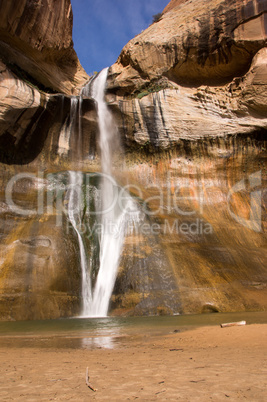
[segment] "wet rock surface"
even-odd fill
[[[1,241],[0,280],[0,312],[1,320],[14,320],[47,319],[71,316],[79,314],[81,302],[80,297],[80,270],[78,256],[78,247],[71,232],[69,233],[66,221],[62,225],[58,225],[56,213],[41,213],[42,208],[38,203],[38,193],[33,181],[30,179],[31,185],[22,182],[19,187],[14,186],[12,197],[13,206],[8,205],[5,194],[1,192],[2,207],[0,214]]]

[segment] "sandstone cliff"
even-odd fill
[[[0,58],[0,122],[0,161],[9,164],[26,164],[36,159],[49,140],[49,136],[53,135],[54,141],[52,148],[57,149],[60,132],[60,128],[68,116],[70,108],[70,94],[79,94],[80,89],[89,78],[81,66],[73,47],[72,38],[72,12],[70,0],[54,1],[56,0],[38,1],[25,0],[20,2],[14,1],[0,2]]]
[[[113,298],[113,307],[137,314],[166,314],[174,312],[191,313],[263,309],[267,307],[265,258],[266,200],[262,196],[266,187],[267,89],[266,20],[267,1],[231,1],[171,0],[159,20],[129,42],[122,51],[116,63],[111,67],[108,84],[108,100],[119,127],[126,151],[127,169],[120,181],[131,183],[130,190],[146,202],[147,210],[154,212],[150,220],[150,227],[156,226],[156,234],[134,236],[127,240]],[[258,198],[253,208],[251,191],[258,191]],[[213,229],[205,233],[205,226]],[[177,194],[179,207],[175,207]],[[165,286],[166,276],[169,286]],[[204,226],[196,228],[201,222]]]
[[[41,171],[52,165],[49,155],[53,154],[52,162],[56,157],[60,135],[64,121],[69,121],[70,103],[70,94],[77,94],[88,78],[80,64],[72,45],[72,8],[69,0],[23,0],[21,1],[0,1],[0,158],[1,166],[0,179],[1,183],[0,200],[0,315],[2,320],[13,319],[41,319],[78,314],[80,310],[80,269],[77,258],[78,249],[73,238],[63,227],[56,227],[56,217],[54,213],[22,215],[13,211],[6,199],[6,188],[10,179],[23,171],[31,175],[19,181],[12,191],[12,202],[27,209],[36,204],[39,190],[46,186],[47,179],[31,178],[32,172]],[[73,153],[77,150],[72,137]],[[91,102],[88,109],[92,109]]]
[[[54,161],[57,166],[59,165],[59,157],[61,153],[60,149],[62,145],[62,141],[65,143],[68,160],[76,161],[76,155],[79,155],[78,147],[82,150],[82,158],[88,157],[89,141],[91,144],[91,152],[93,147],[90,132],[95,131],[96,121],[95,105],[93,101],[88,99],[83,102],[83,112],[87,113],[83,123],[84,129],[87,129],[87,135],[82,137],[79,144],[76,140],[74,132],[78,132],[78,101],[79,97],[73,97],[76,101],[76,108],[74,111],[73,122],[70,117],[71,101],[71,97],[60,94],[49,94],[40,90],[29,82],[21,79],[8,69],[4,64],[0,62],[0,73],[1,77],[0,84],[0,162],[10,165],[14,164],[19,165],[24,165],[30,163],[40,166],[40,159],[44,168],[52,165]]]
[[[114,110],[118,109],[117,118],[127,146],[133,147],[146,145],[151,150],[171,148],[181,140],[195,140],[201,138],[264,132],[267,128],[266,111],[267,78],[266,41],[266,4],[262,1],[206,1],[204,7],[202,0],[192,1],[172,1],[165,9],[160,20],[130,41],[123,49],[117,61],[111,68],[109,79],[110,103]]]
[[[11,70],[39,86],[50,91],[67,93],[69,94],[78,92],[78,88],[89,78],[81,66],[73,48],[72,37],[72,12],[70,0],[49,0],[47,1],[21,0],[0,1],[0,51],[2,62],[6,63]]]
[[[190,0],[171,0],[165,8],[164,7],[163,14],[182,4]]]
[[[110,86],[119,93],[131,93],[137,88],[152,80],[156,80],[163,76],[178,84],[187,85],[221,85],[231,81],[235,77],[243,75],[248,71],[253,57],[262,47],[266,46],[266,2],[262,0],[244,1],[207,0],[203,5],[203,0],[195,0],[182,2],[172,2],[160,20],[130,41],[123,49],[117,62],[112,68],[112,78]]]
[[[262,48],[255,56],[250,69],[243,77],[236,78],[227,85],[218,87],[204,86],[190,88],[180,85],[175,86],[169,83],[166,88],[157,92],[142,91],[140,98],[138,95],[128,100],[124,97],[110,97],[110,104],[117,116],[117,121],[125,141],[125,146],[136,150],[145,145],[152,152],[164,149],[171,149],[182,140],[193,141],[202,138],[212,138],[254,133],[255,137],[260,133],[266,132],[267,126],[267,99],[266,48]]]

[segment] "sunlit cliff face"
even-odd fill
[[[266,305],[266,238],[265,234],[266,228],[266,152],[260,143],[239,138],[215,144],[203,141],[186,150],[182,148],[163,159],[154,156],[149,163],[142,161],[130,164],[127,182],[132,184],[132,193],[146,201],[146,210],[149,216],[149,226],[144,225],[143,230],[139,235],[130,237],[126,243],[122,262],[128,261],[121,269],[116,288],[118,294],[114,301],[118,301],[120,306],[127,304],[127,298],[120,295],[120,286],[126,282],[130,288],[128,293],[129,297],[135,289],[142,289],[143,295],[141,304],[155,313],[160,306],[165,313],[174,307],[174,312],[191,313],[210,311],[256,310]],[[169,299],[175,300],[176,304],[169,301],[164,288],[164,282],[157,271],[161,271],[164,265],[163,271],[171,278]],[[145,284],[150,283],[152,289],[157,289],[162,305],[153,306],[153,297],[157,292],[145,292]],[[145,269],[146,263],[151,261],[152,270],[155,275]],[[137,275],[133,278],[132,273],[133,267]]]
[[[113,314],[166,314],[226,311],[260,310],[266,308],[266,194],[266,152],[262,141],[239,137],[213,142],[203,140],[191,145],[187,143],[171,152],[152,154],[141,153],[125,155],[124,170],[114,170],[117,181],[133,196],[139,206],[142,219],[139,225],[128,231],[125,240],[117,278],[110,306]],[[2,234],[1,257],[1,309],[3,318],[46,318],[78,314],[81,305],[80,288],[81,274],[79,264],[79,249],[75,234],[68,224],[65,201],[67,188],[51,189],[51,174],[44,172],[38,176],[32,173],[27,177],[18,179],[11,188],[12,203],[18,207],[17,211],[9,207],[6,191],[1,193],[2,202],[1,217]],[[83,233],[88,253],[94,258],[93,247],[98,228],[91,219],[84,221]],[[2,178],[6,189],[14,176],[10,174]],[[98,183],[90,183],[97,188]],[[86,226],[90,220],[90,228]]]

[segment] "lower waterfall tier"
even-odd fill
[[[139,315],[244,311],[263,310],[267,308],[266,229],[266,142],[262,139],[255,140],[241,136],[215,141],[200,140],[195,143],[188,143],[172,152],[158,153],[149,157],[136,154],[126,155],[124,170],[116,175],[116,179],[134,198],[138,204],[143,217],[137,229],[133,228],[126,235],[116,281],[110,303],[109,315]],[[2,320],[41,319],[76,316],[80,314],[82,306],[81,289],[81,274],[78,239],[67,218],[66,191],[68,172],[54,173],[40,171],[36,173],[29,165],[23,176],[20,168],[11,168],[2,171],[0,223],[1,229],[0,294],[0,316]],[[97,233],[99,229],[94,212],[99,190],[99,174],[84,172],[84,191],[86,191],[86,177],[90,178],[89,204],[82,209],[83,219],[81,230],[88,260],[91,265],[91,277],[94,284],[99,265]]]

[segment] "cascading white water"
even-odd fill
[[[77,116],[78,102],[78,98],[76,97],[71,97],[70,102],[70,114],[69,121],[65,121],[61,131],[58,143],[58,151],[59,155],[67,155],[69,151],[70,147],[70,139],[76,123]]]
[[[97,103],[98,107],[99,133],[100,132],[99,142],[101,153],[101,164],[103,173],[111,176],[112,164],[112,159],[114,146],[114,142],[118,143],[117,138],[117,131],[110,112],[104,99],[108,68],[105,68],[93,81],[92,86],[92,90],[91,95]]]
[[[99,236],[99,268],[94,288],[92,290],[91,268],[88,264],[83,238],[80,232],[81,224],[81,217],[83,208],[82,195],[83,173],[69,171],[68,202],[68,217],[77,235],[80,253],[82,277],[82,296],[83,304],[81,316],[86,317],[103,317],[107,316],[109,304],[115,282],[125,235],[129,223],[136,225],[139,220],[139,210],[137,205],[127,192],[119,187],[112,175],[112,162],[114,151],[119,146],[118,132],[104,98],[108,68],[106,68],[81,90],[78,109],[78,97],[71,98],[71,111],[69,124],[64,131],[61,147],[65,152],[69,145],[70,136],[77,117],[77,111],[79,112],[78,129],[79,127],[78,146],[81,142],[82,120],[82,105],[83,97],[91,95],[96,101],[98,108],[99,134],[99,142],[101,154],[101,162],[102,170],[100,190],[100,205],[96,205],[98,221],[101,225],[101,232]]]
[[[92,293],[92,304],[90,310],[90,316],[102,317],[107,315],[111,295],[114,287],[127,225],[130,221],[134,221],[138,220],[138,214],[137,207],[130,195],[123,190],[119,189],[112,175],[112,159],[114,147],[118,142],[118,137],[117,130],[113,122],[112,116],[108,108],[104,98],[108,68],[106,68],[94,79],[91,94],[97,103],[98,109],[99,130],[100,134],[99,142],[101,153],[102,178],[101,189],[101,204],[100,219],[101,223],[100,246],[100,265],[96,281],[95,287]]]
[[[82,311],[82,316],[86,316],[89,314],[90,308],[92,301],[91,286],[90,271],[88,271],[88,267],[85,249],[81,234],[80,235],[81,223],[81,212],[83,208],[82,196],[82,192],[83,174],[80,172],[69,171],[68,199],[68,216],[71,223],[77,235],[78,239],[79,246],[81,267],[82,275],[82,298],[83,302]]]

